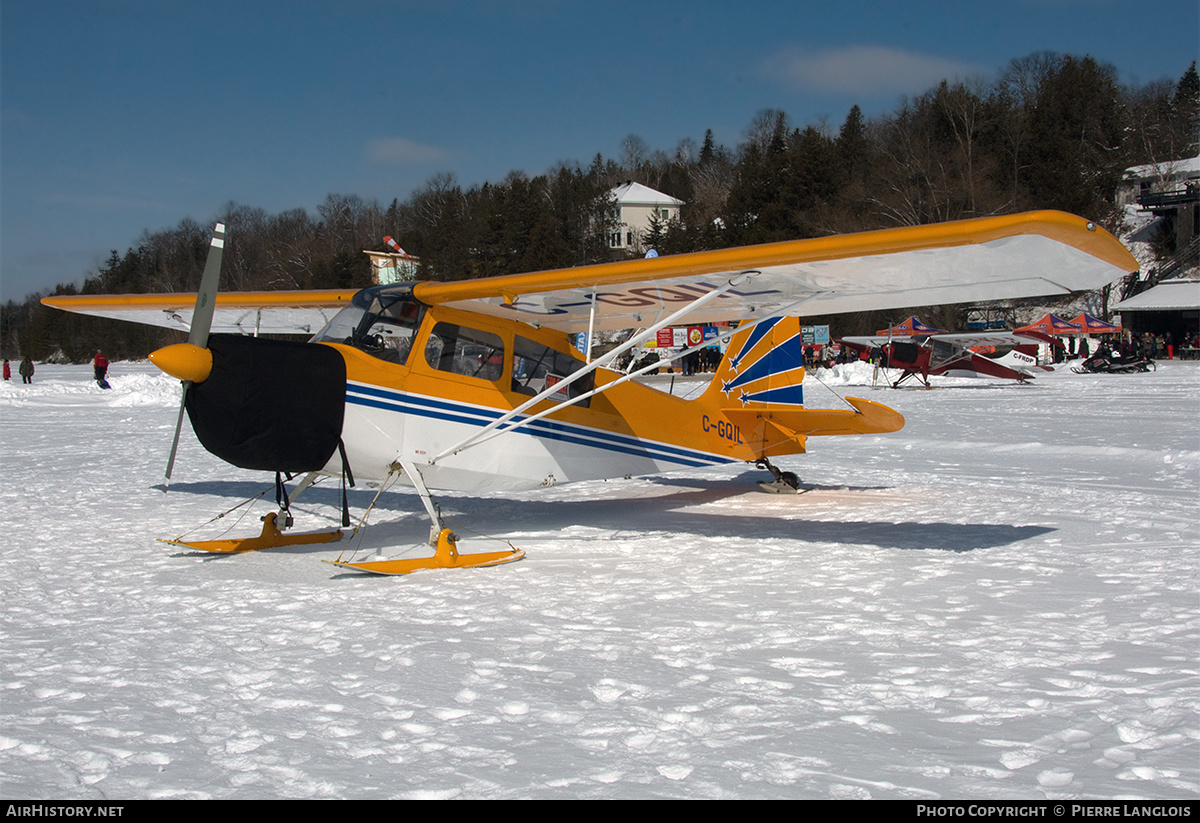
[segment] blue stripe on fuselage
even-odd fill
[[[729,458],[581,426],[541,418],[516,429],[513,433],[580,445],[693,467],[709,466],[732,462]],[[504,413],[500,410],[389,390],[374,386],[347,383],[347,402],[404,414],[482,427],[496,420]],[[519,415],[510,424],[525,419]]]

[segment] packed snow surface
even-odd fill
[[[93,385],[88,367],[38,367],[33,386],[0,384],[4,620],[0,630],[0,793],[9,798],[912,798],[1195,798],[1200,791],[1200,597],[1196,586],[1200,484],[1200,365],[1171,362],[1148,374],[1085,377],[1062,370],[1029,384],[937,379],[933,391],[877,389],[866,366],[849,367],[805,384],[810,407],[842,407],[833,391],[891,404],[909,423],[895,435],[810,439],[808,455],[778,461],[805,481],[799,496],[765,495],[753,483],[767,474],[744,465],[495,496],[443,495],[440,500],[468,552],[499,547],[476,533],[511,540],[528,558],[508,566],[378,577],[330,567],[347,542],[230,556],[204,555],[154,541],[189,531],[270,485],[270,477],[231,468],[204,452],[186,426],[171,493],[158,491],[178,408],[178,384],[143,365],[115,364],[107,393]],[[384,493],[357,548],[414,547],[429,527],[413,493]],[[298,529],[336,526],[338,489],[324,484],[299,499]],[[217,522],[239,536],[258,533],[265,503]],[[357,517],[376,493],[360,487],[349,493]]]

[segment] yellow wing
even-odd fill
[[[422,301],[533,323],[569,332],[587,331],[594,307],[594,329],[646,327],[742,272],[755,271],[757,276],[675,323],[679,325],[787,314],[804,316],[1059,294],[1095,289],[1139,268],[1138,263],[1112,234],[1081,218],[1059,212],[1046,211],[736,248],[458,282],[416,284],[413,294]]]
[[[216,296],[212,333],[315,334],[356,294],[355,290],[304,290],[300,291],[280,291],[220,293]],[[67,311],[189,331],[196,300],[196,293],[159,293],[161,294],[55,296],[41,299],[43,304]]]
[[[571,332],[650,326],[738,276],[753,272],[745,282],[672,321],[679,325],[783,315],[801,316],[1062,294],[1099,288],[1138,268],[1138,263],[1114,236],[1085,219],[1060,212],[1040,212],[735,248],[457,282],[418,282],[412,292],[420,301]],[[213,332],[315,333],[354,295],[354,291],[326,291],[221,293],[217,297]],[[50,297],[41,302],[60,309],[186,330],[190,323],[195,294]]]

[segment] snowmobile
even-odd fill
[[[1132,357],[1125,357],[1117,353],[1105,350],[1101,350],[1084,361],[1078,366],[1072,366],[1072,372],[1079,374],[1098,374],[1103,373],[1124,374],[1157,370],[1154,362],[1148,358]]]

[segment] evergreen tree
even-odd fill
[[[666,236],[667,222],[660,215],[657,209],[654,209],[651,214],[649,225],[642,237],[642,243],[645,248],[662,252],[664,241]]]
[[[713,162],[715,155],[715,147],[713,135],[711,129],[706,129],[704,140],[699,156],[699,165],[704,166]]]
[[[866,131],[866,124],[859,106],[855,103],[849,111],[836,140],[836,165],[843,184],[847,184],[861,174],[868,160],[869,142]]]
[[[1046,78],[1037,95],[1036,104],[1030,116],[1030,171],[1027,178],[1031,204],[1037,208],[1054,208],[1102,220],[1110,216],[1112,200],[1128,157],[1122,152],[1125,122],[1119,100],[1114,67],[1100,64],[1090,57],[1080,59],[1068,56]]]
[[[1173,103],[1180,129],[1186,136],[1186,153],[1179,158],[1196,156],[1200,151],[1200,76],[1197,72],[1197,64],[1194,60],[1190,67],[1181,77],[1177,84]]]

